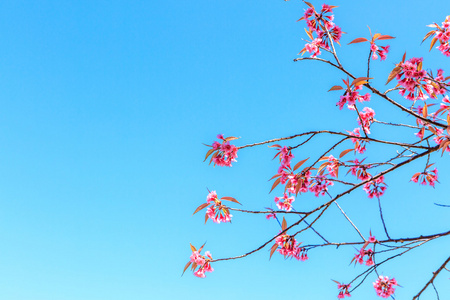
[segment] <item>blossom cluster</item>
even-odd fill
[[[367,134],[370,134],[370,127],[374,120],[375,113],[374,110],[368,107],[365,107],[362,112],[359,113],[359,117],[357,118],[358,124],[362,126],[364,130]]]
[[[360,95],[358,91],[362,89],[362,85],[358,85],[356,86],[347,88],[343,96],[340,96],[340,100],[335,104],[342,110],[342,109],[346,103],[347,107],[352,110],[355,110],[355,105],[356,101],[362,102],[365,101],[370,101],[370,95],[371,94],[367,93],[364,95]]]
[[[355,151],[356,151],[361,154],[363,154],[366,150],[366,141],[356,138],[351,138],[351,140],[355,145]],[[358,128],[356,128],[352,131],[346,131],[352,136],[357,137],[361,137],[360,130],[359,126]]]
[[[223,134],[218,134],[217,138],[223,142],[214,141],[212,145],[206,145],[212,148],[207,153],[205,160],[211,155],[210,163],[213,161],[214,165],[232,167],[232,162],[236,162],[238,148],[235,146],[230,144],[229,141],[237,139],[236,137],[230,137],[224,138]]]
[[[356,263],[363,264],[365,263],[366,266],[370,266],[374,265],[373,257],[374,253],[374,252],[371,248],[365,249],[369,243],[377,243],[377,241],[375,237],[371,235],[370,236],[368,240],[355,256],[352,261],[354,260],[356,265]],[[368,256],[367,257],[367,258],[364,257]]]
[[[424,100],[428,98],[424,93],[420,86],[422,86],[421,82],[428,73],[422,69],[422,64],[423,58],[412,58],[405,62],[400,62],[398,65],[398,73],[396,76],[398,83],[401,87],[398,93],[403,96],[409,100]]]
[[[227,207],[223,205],[221,201],[219,199],[215,191],[213,191],[208,194],[207,199],[207,204],[213,204],[207,208],[206,214],[212,221],[216,223],[224,222],[231,222],[231,218],[232,216],[229,211]]]
[[[305,249],[304,248],[299,246],[302,243],[298,243],[294,237],[286,234],[282,234],[277,237],[275,241],[276,241],[276,245],[278,246],[277,252],[281,253],[285,258],[290,257],[292,257],[298,260],[304,261],[308,259],[307,253]]]
[[[395,290],[395,286],[398,286],[398,284],[394,277],[390,280],[388,276],[382,276],[380,275],[378,279],[373,283],[377,296],[384,298],[387,298],[394,294]]]
[[[369,182],[364,185],[363,190],[367,193],[369,198],[377,197],[377,198],[383,195],[387,187],[386,183],[384,183],[384,176],[381,176]]]
[[[309,186],[309,191],[313,192],[317,198],[320,195],[324,196],[327,192],[329,186],[333,186],[333,182],[328,180],[326,176],[322,175],[316,175],[311,181],[310,188]]]
[[[332,22],[334,21],[333,9],[337,7],[324,4],[323,3],[322,8],[318,13],[312,4],[307,3],[310,7],[306,9],[304,15],[298,20],[305,20],[308,28],[307,33],[311,40],[311,42],[307,43],[300,53],[309,52],[313,58],[321,54],[320,48],[328,50],[330,49],[329,41],[328,40],[330,36],[334,42],[339,42],[342,36],[342,29]],[[315,34],[318,37],[314,37]]]
[[[282,210],[291,211],[292,209],[292,202],[296,201],[294,197],[289,197],[285,192],[283,197],[275,197],[275,202],[278,208]]]
[[[434,35],[434,37],[432,41],[431,47],[433,47],[437,40],[441,44],[437,47],[439,51],[441,51],[443,55],[448,56],[450,56],[450,43],[449,45],[450,37],[450,16],[447,16],[441,26],[435,23],[427,26],[436,28],[436,30],[432,30],[426,35],[424,40],[433,35]]]
[[[426,170],[422,172],[417,173],[412,176],[411,180],[416,183],[420,182],[420,184],[425,185],[429,184],[429,185],[433,187],[435,186],[435,182],[439,182],[438,179],[438,171],[436,167],[434,170]]]
[[[237,200],[231,197],[223,197],[219,199],[215,191],[210,191],[207,196],[206,203],[201,204],[194,212],[193,215],[205,208],[208,207],[206,211],[205,218],[205,224],[209,218],[215,223],[226,222],[231,222],[232,215],[230,213],[228,207],[222,204],[222,200],[234,202],[240,204]]]
[[[370,49],[372,53],[371,58],[374,60],[378,59],[378,55],[380,57],[380,61],[382,61],[386,59],[387,58],[387,54],[389,51],[390,47],[389,45],[385,46],[381,46],[379,47],[374,43],[372,42],[370,46]]]
[[[367,172],[367,169],[370,167],[367,165],[362,164],[365,159],[364,159],[361,161],[360,162],[357,158],[352,161],[349,162],[353,163],[348,172],[352,172],[350,173],[355,176],[360,180],[364,181],[370,179],[371,175]]]
[[[350,284],[342,284],[338,282],[336,282],[337,284],[337,288],[339,289],[339,293],[337,297],[339,299],[343,299],[346,297],[344,296],[351,297],[350,292],[348,291],[351,286]]]
[[[206,277],[205,272],[213,272],[214,270],[211,266],[210,262],[211,262],[213,258],[212,257],[209,251],[205,251],[205,255],[201,255],[200,253],[203,248],[204,244],[198,251],[194,246],[191,245],[191,249],[192,253],[190,257],[190,261],[185,265],[184,272],[191,265],[191,269],[194,273],[194,275],[200,278],[204,278]]]

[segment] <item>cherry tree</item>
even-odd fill
[[[198,247],[191,245],[190,259],[183,271],[190,269],[196,277],[204,278],[216,262],[241,259],[264,249],[268,250],[268,256],[279,255],[301,261],[309,260],[308,255],[318,248],[347,248],[357,249],[349,259],[350,264],[365,266],[362,272],[355,272],[354,277],[345,281],[335,280],[337,298],[350,297],[357,288],[368,288],[362,283],[371,280],[375,294],[383,298],[393,297],[397,287],[408,285],[395,279],[395,274],[380,274],[378,267],[430,242],[450,235],[450,230],[426,235],[412,232],[407,236],[394,236],[383,215],[383,196],[389,187],[384,177],[418,160],[423,165],[419,170],[411,170],[410,177],[401,179],[433,188],[438,182],[438,169],[434,160],[450,151],[450,101],[448,90],[450,76],[445,77],[443,69],[434,71],[426,69],[422,58],[410,57],[405,53],[402,58],[395,59],[395,65],[391,72],[381,79],[387,88],[371,77],[371,65],[386,60],[394,37],[387,34],[375,33],[368,29],[367,36],[350,38],[348,45],[342,46],[342,51],[361,43],[367,49],[368,57],[364,74],[353,73],[340,62],[336,47],[340,44],[344,32],[336,23],[334,15],[337,6],[324,4],[319,8],[306,1],[304,15],[298,20],[305,23],[306,43],[294,62],[313,61],[341,71],[341,78],[335,78],[336,84],[326,89],[336,95],[336,113],[347,109],[354,112],[355,129],[345,128],[341,131],[323,130],[303,132],[290,136],[237,146],[237,137],[220,135],[209,147],[204,160],[210,164],[219,167],[231,167],[237,160],[239,151],[247,151],[254,147],[267,146],[274,150],[274,159],[280,163],[271,180],[270,192],[274,193],[273,202],[277,209],[251,210],[243,209],[236,197],[224,196],[214,191],[209,191],[204,202],[194,209],[194,214],[205,212],[204,222],[224,223],[231,222],[234,214],[256,214],[265,215],[266,219],[279,224],[279,232],[269,233],[267,239],[258,247],[238,256],[214,258],[208,250],[202,254],[205,244]],[[379,219],[370,222],[381,222],[384,232],[362,232],[349,215],[340,206],[339,202],[357,189],[365,190],[368,198],[377,200]],[[334,241],[316,229],[314,225],[327,219],[325,213],[332,206],[336,207],[355,232],[355,239],[351,241]],[[429,51],[439,51],[445,58],[450,56],[450,15],[441,24],[435,23],[428,25],[431,29],[421,41],[431,40]],[[375,97],[386,102],[401,113],[410,116],[411,123],[400,123],[395,120],[378,120],[369,103]],[[404,128],[416,136],[415,141],[390,140],[383,137],[383,130],[376,136],[371,135],[372,126]],[[426,289],[434,288],[438,299],[439,295],[434,283],[435,278],[448,269],[447,265],[450,261],[449,256],[424,282],[422,287],[407,287],[418,289],[413,299],[418,299]],[[327,146],[318,143],[309,157],[299,150],[319,136],[339,137],[339,141]],[[303,211],[295,210],[295,201],[308,192],[319,198],[315,208]],[[365,156],[366,149],[376,144],[386,148],[384,152],[388,157],[380,162]],[[310,243],[302,239],[302,232],[314,231],[322,243]],[[448,207],[447,203],[437,205]]]

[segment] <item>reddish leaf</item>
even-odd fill
[[[238,137],[234,137],[233,136],[225,138],[225,142],[233,140],[236,140],[240,138]]]
[[[211,204],[209,203],[205,203],[201,204],[194,212],[193,215],[200,211],[201,210],[205,208],[209,205]]]
[[[430,45],[430,50],[429,50],[430,52],[437,41],[438,39],[437,38],[433,38]]]
[[[284,217],[283,216],[282,227],[282,231],[286,230],[287,226],[287,223]]]
[[[339,157],[340,158],[341,158],[347,154],[352,151],[354,151],[353,147],[352,149],[349,149],[342,151]]]
[[[386,84],[386,85],[399,74],[402,70],[403,69],[399,66],[396,66],[391,72],[388,77]]]
[[[221,199],[229,201],[242,205],[242,204],[238,202],[235,198],[231,197],[222,197]]]
[[[194,262],[191,267],[191,270],[194,271],[195,271],[195,270],[197,267],[198,266],[197,263]]]
[[[330,91],[339,90],[343,90],[344,88],[340,86],[336,85],[334,86],[327,91],[329,92]]]
[[[276,242],[271,248],[270,254],[270,258],[269,258],[270,260],[272,256],[278,247],[278,245]]]
[[[314,7],[311,3],[304,1],[305,3],[306,4],[310,7],[314,9]]]
[[[191,244],[190,243],[190,247],[193,252],[196,251],[196,248]]]
[[[206,224],[209,218],[207,214],[205,214],[205,224]]]
[[[206,160],[209,156],[210,155],[215,151],[218,151],[214,149],[210,149],[206,154],[204,161],[206,161]]]
[[[271,192],[272,192],[274,188],[278,187],[277,186],[280,182],[280,178],[277,178],[273,184],[271,189],[270,190],[269,195],[270,193]]]
[[[308,156],[308,158],[303,160],[299,162],[295,165],[293,170],[295,171],[296,170],[302,165],[310,158]]]
[[[423,116],[425,119],[428,115],[428,108],[426,103],[423,108]]]
[[[348,46],[349,44],[358,43],[369,41],[365,38],[360,37],[362,38],[357,38],[355,39],[349,43],[348,42]]]
[[[304,29],[305,31],[308,36],[311,40],[314,40],[312,33],[305,28]]]
[[[184,274],[187,269],[191,264],[191,262],[188,262],[185,266],[183,270],[182,276]]]
[[[272,148],[282,148],[281,145],[275,144],[274,145],[270,145],[267,147]]]
[[[367,82],[367,80],[372,79],[374,78],[364,77],[360,77],[355,79],[354,79],[350,86],[355,85],[353,86],[357,86],[363,84],[364,81]]]
[[[427,39],[434,34],[434,31],[431,31],[427,33],[422,41],[422,43]]]
[[[388,35],[387,35],[381,35],[376,39],[381,40],[393,39],[396,38]]]
[[[406,58],[406,52],[405,52],[402,58],[402,62],[403,64]]]
[[[372,37],[372,41],[378,40],[377,39],[378,37],[382,35],[378,33],[377,33]]]
[[[200,253],[205,245],[206,243],[206,242],[199,248],[198,252]]]

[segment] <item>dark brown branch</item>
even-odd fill
[[[413,297],[413,300],[418,299],[420,296],[426,289],[429,285],[433,283],[434,280],[437,276],[445,267],[448,262],[450,262],[450,257],[448,257],[444,263],[434,272],[433,271],[433,275],[431,278],[426,284],[419,292],[416,296]]]

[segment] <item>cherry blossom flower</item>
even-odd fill
[[[338,171],[340,163],[339,160],[338,160],[331,155],[328,157],[328,161],[329,163],[326,167],[328,172],[331,177],[338,177]]]
[[[438,171],[436,167],[434,170],[426,170],[423,172],[414,174],[410,180],[416,183],[420,182],[420,184],[425,185],[427,185],[428,182],[430,186],[435,187],[435,182],[439,182],[438,179]]]
[[[272,212],[272,213],[267,214],[266,217],[267,220],[270,220],[271,218],[276,219],[276,214]]]
[[[385,46],[381,46],[379,47],[372,42],[370,45],[371,45],[370,49],[372,52],[372,56],[370,57],[374,60],[378,59],[378,54],[381,62],[387,58],[387,54],[389,51],[390,47],[389,45]]]
[[[375,114],[374,110],[368,107],[365,107],[362,112],[359,113],[359,116],[361,116],[357,118],[358,124],[361,125],[367,134],[370,134],[370,127],[373,122]],[[361,123],[362,120],[362,125]]]
[[[308,257],[305,249],[298,246],[302,243],[298,243],[294,237],[286,234],[285,234],[278,236],[275,241],[279,248],[277,251],[278,252],[284,256],[285,258],[292,257],[298,260],[304,261],[308,259]]]
[[[311,192],[315,193],[316,198],[320,195],[324,196],[327,191],[328,191],[328,187],[333,185],[333,182],[329,181],[326,177],[322,175],[319,175],[312,178],[309,189]]]
[[[424,94],[421,88],[422,86],[422,82],[427,73],[426,71],[422,69],[422,64],[423,58],[412,58],[404,63],[400,62],[398,66],[402,69],[396,76],[398,83],[401,87],[398,93],[403,96],[409,100],[424,100],[428,98],[428,96]]]
[[[380,275],[378,279],[373,283],[377,296],[379,296],[383,298],[387,298],[394,294],[395,290],[395,286],[399,286],[395,278],[389,279],[389,277],[387,276],[382,276]]]
[[[355,151],[356,151],[361,154],[363,154],[366,150],[366,143],[368,143],[364,140],[359,139],[355,138],[351,138],[351,140],[355,145]],[[350,131],[346,131],[351,135],[356,137],[360,137],[361,136],[360,131],[360,127],[356,128],[351,132]]]
[[[192,273],[197,277],[201,278],[205,278],[206,276],[205,272],[212,272],[214,271],[210,263],[213,259],[209,251],[206,251],[204,255],[199,254],[203,248],[203,246],[198,250],[193,246],[191,244],[192,255],[191,253],[190,260],[185,267],[185,271],[189,266],[191,266],[191,270],[195,273]]]
[[[384,182],[384,176],[380,176],[380,177],[365,184],[363,189],[367,192],[369,198],[377,197],[377,198],[383,195],[387,187],[387,186]]]
[[[350,284],[342,284],[337,282],[337,288],[339,289],[339,293],[337,297],[339,299],[343,299],[345,296],[350,297],[351,297],[350,292],[348,291],[351,286]]]
[[[232,215],[230,213],[228,209],[225,205],[223,205],[221,199],[220,201],[215,191],[212,191],[208,194],[207,199],[207,203],[211,204],[212,205],[208,207],[206,212],[206,216],[214,222],[217,223],[224,222],[231,222]]]
[[[362,102],[366,101],[370,101],[370,95],[371,94],[367,93],[364,95],[360,95],[358,91],[362,89],[362,85],[358,85],[347,89],[343,96],[340,96],[340,100],[335,104],[341,109],[343,108],[346,103],[347,107],[351,110],[355,110],[354,104],[355,106],[356,101]]]
[[[217,138],[223,141],[222,142],[214,141],[211,146],[207,145],[212,148],[208,152],[205,160],[211,155],[210,163],[214,161],[214,165],[232,167],[232,162],[236,162],[238,148],[235,146],[230,144],[229,141],[238,138],[232,137],[224,138],[223,134],[217,134]]]
[[[366,159],[364,159],[361,161],[360,161],[356,158],[355,160],[351,161],[354,165],[351,166],[348,172],[352,172],[350,173],[355,176],[360,180],[364,181],[370,178],[371,176],[367,171],[367,169],[370,167],[367,165],[363,165],[362,162]]]
[[[355,263],[364,264],[365,262],[365,265],[370,266],[374,265],[373,258],[374,252],[371,248],[367,249],[361,248],[357,254],[355,254],[355,256],[353,260],[355,260]],[[365,261],[365,257],[367,256],[367,258]]]
[[[282,210],[291,211],[292,209],[292,202],[296,201],[294,197],[288,197],[288,196],[285,192],[283,197],[275,197],[275,202],[278,208]]]
[[[430,35],[434,35],[433,41],[434,39],[434,42],[439,39],[440,45],[436,47],[439,51],[441,51],[444,56],[450,56],[450,47],[449,43],[450,37],[450,16],[447,16],[443,23],[442,21],[442,26],[438,26],[437,24],[432,24],[427,26],[436,28],[436,30],[429,32],[426,37],[427,39]]]

